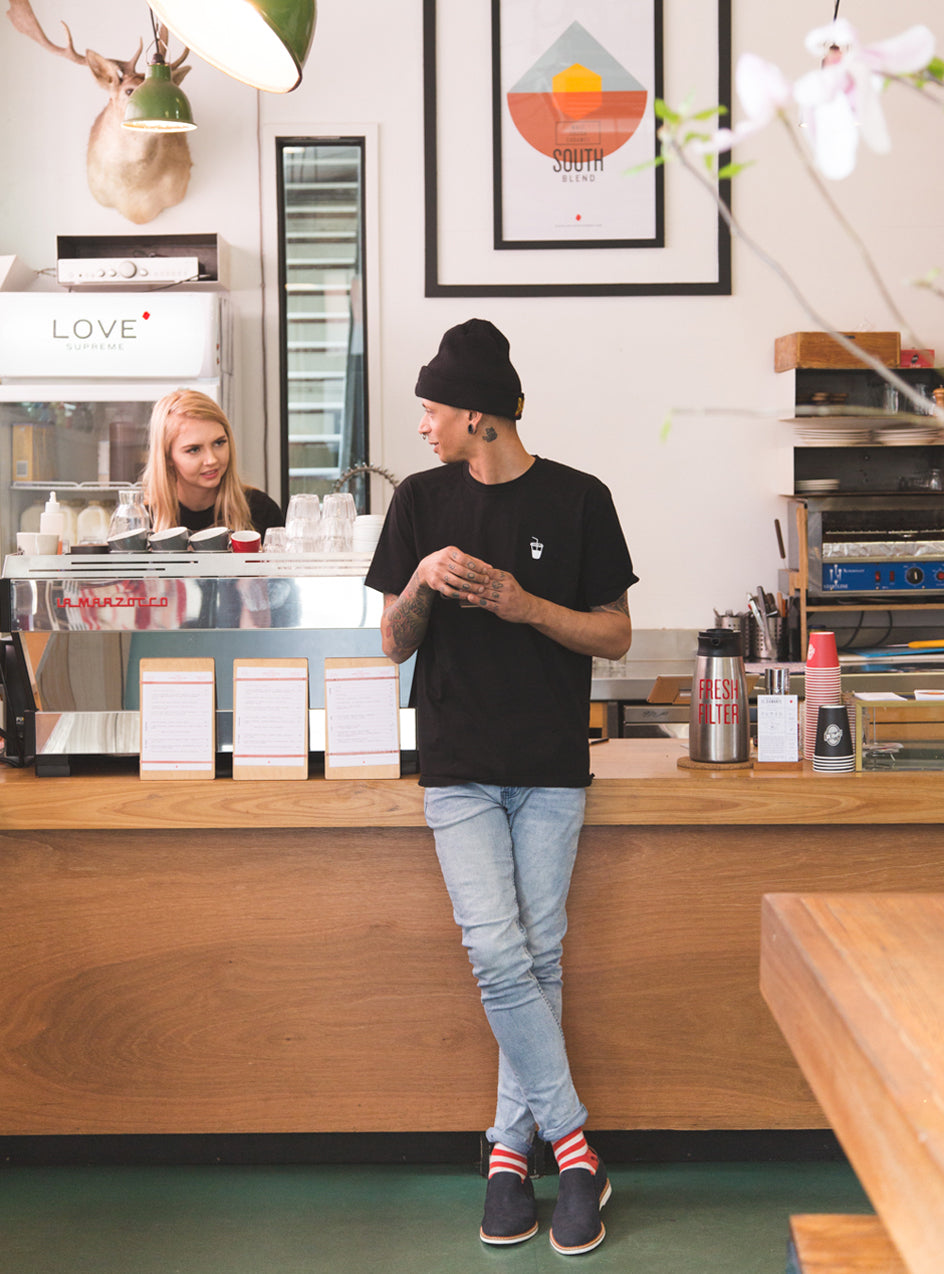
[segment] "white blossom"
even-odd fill
[[[827,177],[838,181],[854,170],[859,137],[876,153],[887,153],[891,145],[880,97],[886,75],[908,75],[924,69],[934,56],[934,35],[926,26],[918,25],[887,41],[861,46],[855,29],[843,18],[808,33],[805,41],[808,51],[824,60],[822,66],[798,79],[793,90],[807,134],[816,167]]]

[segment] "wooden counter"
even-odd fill
[[[477,1129],[492,1122],[496,1056],[437,865],[417,780],[141,783],[133,774],[52,779],[0,769],[0,1134],[110,1132],[261,1132]],[[675,740],[613,740],[590,750],[595,776],[572,892],[565,965],[565,1014],[573,1069],[594,1127],[614,1129],[807,1128],[828,1126],[757,989],[761,898],[766,892],[944,891],[943,777],[935,774],[827,775],[790,771],[692,772],[676,767],[685,745]]]
[[[941,820],[944,803],[944,774],[932,772],[841,774],[814,773],[808,764],[801,769],[682,770],[676,762],[687,753],[687,743],[677,739],[647,740],[613,739],[590,749],[595,779],[588,793],[587,826],[701,826],[710,821],[730,825],[833,825],[891,823],[934,824]],[[231,781],[227,780],[142,783],[134,772],[37,779],[32,770],[20,771],[0,767],[0,828],[92,829],[313,828],[425,828],[422,791],[415,776],[392,780]]]

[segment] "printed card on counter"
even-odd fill
[[[798,759],[798,695],[772,695],[758,694],[757,699],[757,761],[763,763],[796,763]]]
[[[233,779],[307,779],[309,754],[308,730],[309,716],[308,663],[307,658],[284,658],[280,659],[234,659],[233,703],[234,707],[233,743]]]
[[[141,658],[139,667],[140,715],[140,778],[145,779],[211,779],[215,777],[215,674],[213,658]]]
[[[325,754],[325,778],[353,778],[400,777],[399,702],[399,670],[397,665],[384,657],[325,658],[326,749]]]

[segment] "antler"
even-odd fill
[[[67,47],[55,45],[43,32],[28,0],[10,0],[8,16],[17,30],[35,41],[48,51],[81,65],[88,65],[86,56],[78,54],[74,47],[70,30],[66,23],[62,21],[68,40]]]
[[[54,44],[43,32],[28,0],[9,0],[8,16],[16,29],[36,42],[43,48],[50,52],[80,65],[88,65],[88,49],[83,56],[75,50],[69,26],[65,22],[61,23],[66,33],[68,43],[65,47]],[[110,59],[120,71],[123,78],[136,73],[136,65],[143,48],[143,38],[133,58],[128,60]]]

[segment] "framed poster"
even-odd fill
[[[625,0],[617,6],[606,0],[572,3],[562,26],[562,7],[528,0],[492,0],[492,92],[494,243],[496,249],[638,248],[664,246],[664,173],[662,167],[647,167],[627,182],[626,171],[658,156],[654,100],[662,97],[662,0]]]
[[[731,293],[730,236],[716,203],[677,163],[634,173],[636,149],[651,157],[656,134],[645,67],[637,67],[630,41],[651,44],[652,99],[661,60],[662,96],[672,106],[690,97],[699,107],[731,106],[731,0],[708,0],[684,6],[676,0],[504,0],[457,5],[444,0],[424,0],[425,294],[430,297],[491,296],[724,295]],[[566,216],[584,212],[566,204],[565,190],[597,187],[597,182],[562,182],[543,215],[528,181],[514,168],[518,158],[544,163],[513,122],[506,95],[513,89],[543,83],[542,57],[571,30],[562,47],[575,49],[566,66],[554,71],[562,92],[602,94],[616,63],[624,90],[630,74],[647,91],[645,111],[631,139],[605,157],[606,199],[593,200],[594,239],[566,225]],[[571,176],[588,157],[570,154]],[[722,181],[717,189],[724,202],[730,201],[729,182]],[[588,40],[572,29],[574,22],[588,34]]]

